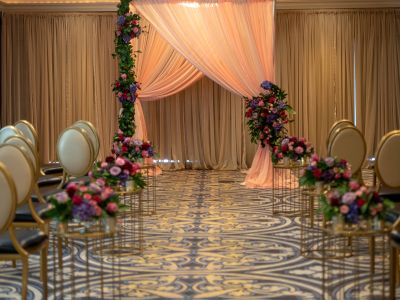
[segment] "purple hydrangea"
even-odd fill
[[[131,39],[131,36],[126,34],[125,33],[122,37],[122,38],[125,43],[129,43]]]
[[[120,26],[122,26],[125,22],[126,19],[125,16],[121,16],[123,15],[119,16],[118,15],[117,24]]]
[[[79,205],[74,206],[72,212],[73,217],[78,220],[83,221],[87,221],[91,219],[96,213],[95,209],[92,205],[87,202],[84,201]]]
[[[267,81],[263,81],[261,84],[261,87],[266,90],[267,90],[271,89],[272,85],[272,83],[266,80]]]

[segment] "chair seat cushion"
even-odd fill
[[[400,202],[400,190],[387,187],[381,187],[381,188],[379,191],[379,195],[384,198],[390,200],[394,202]]]
[[[62,177],[58,176],[52,176],[47,175],[40,177],[37,182],[39,188],[42,187],[47,186],[51,186],[60,184],[62,180]]]
[[[39,230],[30,230],[15,230],[17,239],[20,244],[24,249],[29,250],[29,248],[34,248],[39,246],[48,239],[46,234]],[[13,245],[8,232],[0,235],[0,253],[4,254],[8,253],[12,254],[17,252]]]
[[[35,222],[30,209],[29,204],[25,204],[17,208],[14,220],[14,222]],[[41,218],[43,218],[45,213],[48,209],[48,205],[44,203],[33,202],[36,211]]]
[[[61,165],[57,163],[53,163],[55,164],[48,164],[41,167],[41,168],[46,175],[52,174],[56,174],[64,172],[63,171],[63,169]]]

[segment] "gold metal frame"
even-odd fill
[[[378,177],[379,181],[385,185],[386,186],[392,188],[400,188],[400,186],[392,186],[387,184],[382,177],[379,170],[379,164],[378,159],[382,150],[382,149],[385,145],[385,144],[391,137],[395,136],[400,135],[400,130],[394,130],[384,135],[380,141],[380,142],[377,149],[375,160],[375,171]]]
[[[354,126],[346,126],[336,130],[333,135],[329,145],[328,146],[328,155],[331,156],[332,148],[333,143],[338,136],[344,131],[347,130],[353,130],[357,132],[362,139],[364,148],[363,159],[364,162],[367,151],[367,148],[365,139],[363,135],[359,129]],[[359,168],[355,170],[353,168],[352,171],[353,175],[362,176],[360,175],[362,168],[362,163]]]
[[[99,135],[95,127],[91,122],[84,120],[80,120],[76,122],[72,125],[74,126],[77,124],[84,124],[87,128],[91,129],[90,130],[93,134],[97,143],[97,148],[96,150],[96,145],[93,145],[94,149],[94,160],[96,160],[98,156],[100,149],[100,140]]]
[[[344,124],[348,124],[344,126],[349,126],[349,125],[354,127],[354,123],[352,121],[345,119],[341,119],[343,120],[336,121],[331,127],[328,133],[327,139],[326,141],[326,145],[327,149],[329,147],[330,139],[333,133],[339,128],[340,128],[339,125]]]
[[[11,240],[17,252],[18,253],[4,254],[0,254],[0,260],[11,260],[14,265],[15,260],[20,259],[22,262],[23,267],[22,274],[22,285],[21,298],[26,300],[27,294],[28,285],[29,265],[29,255],[35,252],[40,251],[41,260],[40,273],[41,278],[43,283],[43,291],[44,297],[46,300],[48,291],[47,286],[47,258],[48,240],[39,245],[37,248],[24,249],[19,243],[17,239],[15,231],[17,226],[20,224],[15,225],[12,222],[15,217],[15,211],[17,204],[17,193],[15,185],[11,175],[7,170],[4,164],[0,163],[0,171],[5,177],[9,184],[10,188],[12,192],[13,206],[9,214],[7,222],[8,227],[4,226],[0,231],[1,232],[7,230],[9,234]]]
[[[84,129],[77,127],[72,126],[63,130],[59,136],[57,142],[56,153],[57,151],[57,157],[63,169],[63,177],[59,187],[62,187],[68,179],[69,175],[77,176],[77,177],[86,175],[86,174],[91,168],[93,164],[94,160],[94,152],[93,145],[87,133]],[[67,169],[59,158],[60,157],[59,152],[60,151],[59,146],[60,140],[64,133],[70,130],[74,130],[81,134],[86,142],[89,148],[90,156],[88,163],[88,164],[82,173],[75,174],[71,174],[68,169]]]
[[[29,121],[25,120],[19,120],[13,125],[16,126],[18,124],[22,124],[28,128],[31,132],[33,136],[35,141],[35,145],[34,146],[36,149],[37,153],[39,153],[39,141],[38,134],[35,128]],[[22,135],[24,136],[23,133]]]

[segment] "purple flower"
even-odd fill
[[[82,221],[87,221],[91,219],[92,217],[96,215],[96,212],[94,207],[87,202],[83,201],[82,204],[74,206],[73,205],[73,209],[72,214],[74,218],[79,220]]]
[[[272,83],[268,81],[264,81],[261,83],[261,87],[266,90],[267,90],[271,89],[272,85]]]
[[[122,26],[125,22],[125,16],[118,16],[117,23],[118,25]]]
[[[64,191],[64,192],[57,193],[55,196],[56,199],[58,203],[66,203],[69,199],[69,198],[68,194]]]
[[[133,96],[136,92],[137,90],[137,88],[136,84],[131,84],[129,88],[130,88],[130,92]]]
[[[122,38],[125,43],[129,43],[131,39],[131,36],[126,34],[124,34]]]
[[[335,162],[334,158],[330,157],[326,157],[328,158],[325,158],[325,163],[326,163],[328,167],[332,167],[334,164],[334,160]]]
[[[351,192],[348,192],[344,194],[342,198],[342,202],[349,205],[353,203],[356,198],[356,194]]]
[[[116,166],[112,166],[114,167],[110,168],[110,170],[109,170],[111,175],[114,176],[118,176],[121,172],[121,168],[120,168]]]

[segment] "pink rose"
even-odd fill
[[[134,26],[136,27],[133,27],[133,32],[136,33],[139,31],[138,27]]]
[[[143,150],[141,154],[143,158],[148,158],[149,156],[148,151]]]
[[[96,183],[100,186],[104,186],[105,184],[105,180],[102,178],[100,178],[96,180]]]
[[[83,195],[83,198],[86,200],[90,200],[92,197],[90,194],[86,193]]]
[[[282,153],[278,153],[278,155],[277,155],[279,159],[282,159],[283,158],[283,154]]]
[[[120,168],[116,166],[112,166],[114,167],[110,168],[110,174],[113,176],[118,176],[121,172],[121,168]]]
[[[349,185],[350,189],[354,191],[360,188],[360,185],[357,181],[353,180],[351,181],[350,181]]]
[[[102,209],[97,205],[95,206],[93,206],[95,210],[95,215],[97,216],[101,216],[102,214]]]
[[[258,104],[259,107],[263,107],[265,105],[263,101],[261,99]]]
[[[88,191],[88,187],[84,186],[82,186],[79,188],[80,192],[84,192],[83,193],[87,191]]]
[[[106,207],[106,209],[109,213],[113,213],[112,214],[117,212],[118,211],[118,207],[116,203],[112,202],[109,202]]]
[[[299,146],[295,148],[295,152],[298,154],[302,154],[304,151],[305,150],[301,147]]]
[[[121,73],[121,78],[124,80],[126,80],[127,76],[124,72],[122,75]]]
[[[118,92],[117,94],[119,98],[120,97],[123,95],[122,92]]]
[[[115,162],[116,164],[116,165],[120,166],[124,166],[125,164],[125,160],[123,158],[119,157],[118,157]]]
[[[311,160],[314,161],[319,161],[319,158],[317,154],[313,154],[311,157]]]
[[[347,214],[348,214],[349,210],[350,210],[348,206],[346,205],[342,205],[340,208],[340,213],[344,215]]]
[[[102,162],[101,164],[101,168],[106,168],[108,165],[108,163],[106,162]]]
[[[351,172],[349,170],[345,170],[344,175],[343,173],[343,177],[346,179],[349,179],[351,176]]]

